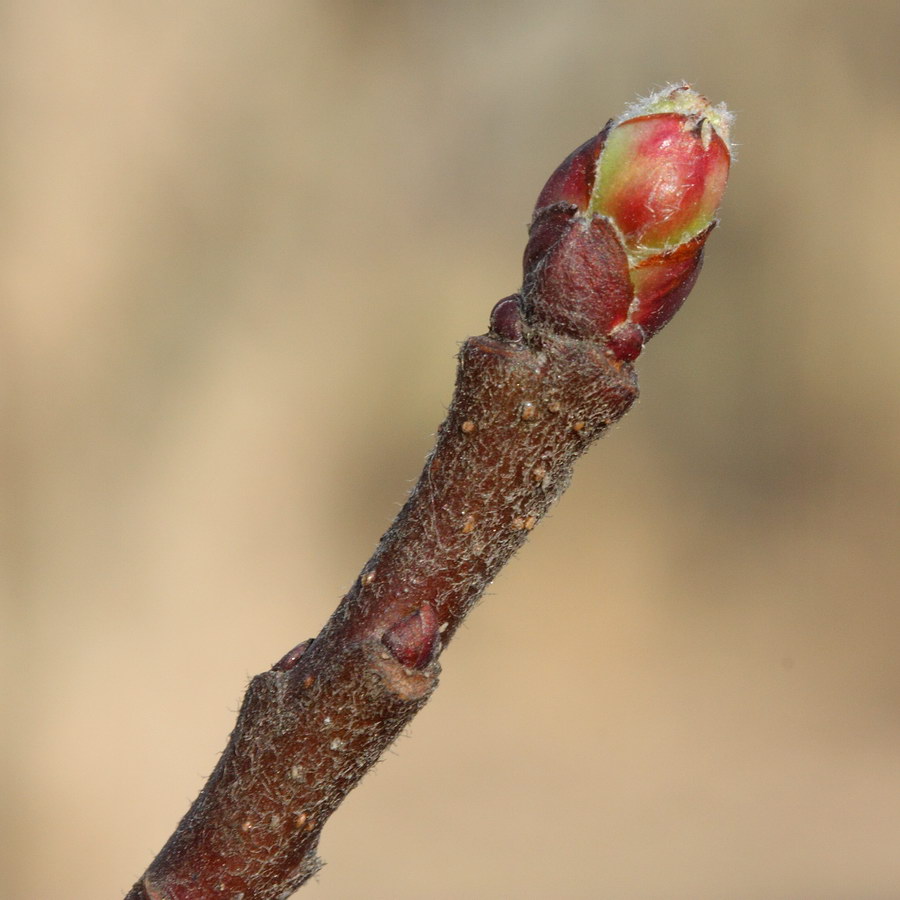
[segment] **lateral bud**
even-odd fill
[[[277,662],[272,666],[272,670],[286,672],[294,668],[308,649],[313,644],[313,639],[307,639],[294,647],[289,651]]]
[[[491,333],[500,338],[509,342],[516,343],[522,340],[523,334],[521,306],[521,297],[518,293],[497,301],[490,314],[490,327]]]
[[[423,603],[421,607],[411,613],[388,629],[382,637],[382,643],[403,666],[410,669],[423,669],[433,660],[439,648],[439,624],[433,607],[428,603]]]

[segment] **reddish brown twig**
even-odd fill
[[[200,900],[224,897],[263,900],[288,897],[317,870],[316,848],[324,822],[427,700],[437,683],[440,654],[475,601],[567,486],[575,459],[633,404],[638,388],[631,363],[649,332],[633,314],[641,279],[632,279],[626,243],[612,217],[587,210],[572,195],[573,178],[593,180],[607,131],[569,157],[542,193],[526,253],[526,294],[507,298],[494,306],[490,332],[463,344],[451,409],[413,493],[354,585],[317,638],[300,645],[251,682],[230,741],[204,790],[130,895],[128,900]],[[703,246],[692,233],[679,257],[666,250],[653,265],[666,267],[674,258],[678,276],[693,283]],[[679,305],[686,290],[670,281],[647,302]]]

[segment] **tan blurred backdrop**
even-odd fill
[[[702,278],[684,310],[638,363],[644,397],[626,420],[579,465],[573,488],[499,580],[445,655],[441,689],[410,730],[326,827],[320,850],[328,865],[300,896],[312,898],[824,898],[900,897],[900,497],[898,173],[898,4],[887,2],[626,3],[622,2],[138,2],[29,0],[2,7],[2,416],[3,900],[92,900],[124,894],[187,808],[223,747],[247,679],[321,626],[411,487],[449,398],[458,341],[484,331],[491,303],[516,288],[530,206],[554,165],[634,96],[682,77],[737,111],[740,154]]]

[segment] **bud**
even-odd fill
[[[616,359],[630,362],[641,352],[644,342],[668,322],[687,296],[699,273],[705,241],[716,222],[715,216],[723,194],[731,159],[729,132],[732,117],[722,104],[715,107],[684,83],[664,90],[628,108],[623,116],[573,152],[551,176],[538,198],[525,253],[524,307],[528,319],[572,336],[603,341]]]
[[[436,613],[432,605],[426,602],[388,629],[382,636],[382,643],[403,666],[412,669],[423,669],[433,660],[440,648],[440,631]]]

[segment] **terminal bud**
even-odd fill
[[[684,83],[666,89],[634,105],[570,155],[551,176],[537,200],[524,259],[523,309],[529,321],[575,337],[600,341],[617,360],[631,361],[639,354],[645,342],[672,318],[697,280],[706,239],[716,223],[716,214],[725,188],[731,160],[729,133],[732,117],[723,105],[714,106]]]

